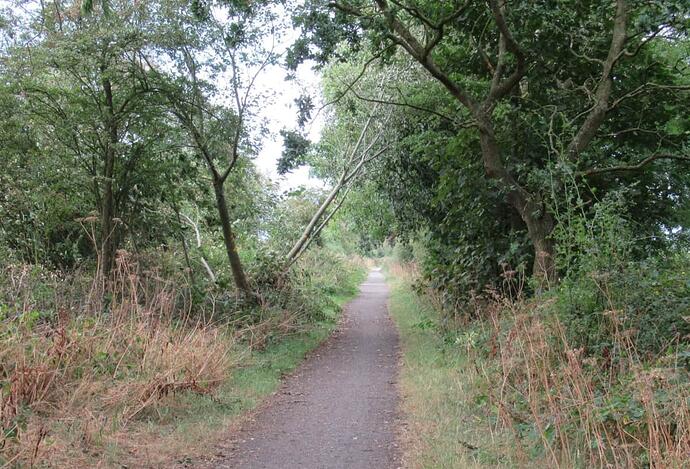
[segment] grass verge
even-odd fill
[[[484,383],[474,364],[460,348],[459,344],[440,334],[435,325],[437,314],[432,305],[414,292],[406,279],[398,274],[388,277],[392,288],[389,306],[390,312],[400,332],[402,347],[402,365],[400,379],[402,406],[405,422],[402,438],[404,451],[403,462],[405,468],[453,468],[510,467],[518,466],[518,455],[514,453],[511,435],[496,429],[486,415],[479,409],[475,400]]]
[[[403,348],[403,365],[401,373],[402,404],[407,423],[405,434],[405,466],[412,468],[530,467],[540,468],[588,468],[592,467],[635,468],[688,467],[690,443],[690,367],[681,359],[685,356],[673,348],[657,357],[646,357],[639,352],[630,338],[634,331],[624,331],[615,320],[620,311],[612,305],[605,313],[614,323],[612,352],[596,354],[572,345],[554,308],[554,295],[515,300],[497,295],[478,306],[473,319],[453,325],[440,310],[435,295],[419,296],[411,286],[415,275],[411,267],[394,264],[389,267],[393,289],[389,308],[400,330]]]

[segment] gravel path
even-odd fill
[[[318,349],[288,378],[269,404],[247,423],[224,449],[225,459],[220,459],[205,467],[226,468],[253,468],[308,469],[315,468],[382,469],[399,467],[395,433],[397,395],[395,383],[397,372],[398,350],[398,336],[387,310],[388,289],[380,272],[375,269],[361,286],[360,295],[345,308],[343,320],[339,329],[323,346]]]

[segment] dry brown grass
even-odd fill
[[[297,279],[294,300],[283,307],[258,308],[249,315],[228,291],[210,287],[203,299],[197,298],[193,306],[187,274],[159,257],[137,257],[120,250],[114,276],[110,282],[94,281],[89,272],[72,272],[65,275],[34,266],[8,265],[0,268],[0,467],[169,467],[175,460],[207,456],[224,430],[275,388],[280,378],[280,368],[266,367],[262,361],[279,362],[283,370],[296,365],[309,347],[314,347],[327,335],[328,327],[312,326],[308,319],[314,308],[301,307],[301,279]],[[363,260],[323,265],[315,262],[302,268],[305,278],[329,268],[330,277],[322,281],[338,295],[350,295]]]
[[[28,281],[27,266],[8,273],[16,310],[5,312],[6,318],[0,322],[0,418],[0,467],[47,464],[53,467],[67,467],[101,460],[110,440],[120,439],[130,423],[146,417],[155,419],[161,405],[167,405],[184,393],[210,394],[224,381],[238,358],[233,348],[236,339],[226,327],[217,326],[206,320],[193,320],[180,307],[176,286],[171,282],[147,277],[121,254],[116,275],[107,292],[111,298],[109,312],[101,314],[102,303],[95,298],[103,296],[97,284],[93,286],[79,313],[65,300],[57,313],[49,316],[37,313],[39,305],[28,290],[33,287],[45,288],[45,284],[36,285]]]
[[[49,456],[53,463],[61,458],[69,459],[81,450],[87,454],[94,449],[102,436],[112,430],[122,430],[132,421],[146,414],[156,413],[159,407],[179,393],[191,392],[203,394],[210,393],[227,378],[233,359],[231,353],[232,337],[217,327],[197,325],[182,327],[163,319],[153,326],[149,321],[133,317],[128,320],[119,319],[116,325],[107,320],[74,320],[57,328],[21,332],[4,341],[0,361],[8,376],[9,387],[0,391],[0,420],[4,436],[0,443],[5,458],[10,461],[31,465]],[[81,439],[78,449],[74,447],[74,438]]]
[[[542,300],[512,301],[496,296],[492,307],[485,310],[488,320],[484,324],[490,334],[488,358],[475,349],[475,362],[482,368],[485,379],[495,384],[486,388],[502,425],[518,433],[532,427],[535,437],[517,439],[528,444],[540,444],[551,467],[652,467],[656,468],[683,467],[690,459],[690,388],[688,384],[688,371],[675,356],[660,357],[652,361],[641,361],[628,332],[616,329],[614,337],[621,356],[614,360],[609,356],[589,354],[569,344],[562,324]],[[615,313],[611,310],[609,317],[615,323]]]
[[[405,284],[412,284],[418,279],[420,274],[418,266],[414,263],[405,263],[405,264],[395,261],[388,261],[386,264],[386,271],[394,278]]]
[[[632,333],[622,327],[614,304],[606,314],[613,334],[617,356],[588,353],[569,344],[564,324],[557,318],[550,300],[543,298],[523,299],[518,278],[506,283],[504,292],[491,292],[481,301],[475,302],[472,314],[462,311],[466,319],[447,318],[440,322],[440,315],[445,313],[433,291],[421,301],[411,296],[411,285],[417,283],[417,268],[391,263],[387,271],[397,279],[391,306],[402,333],[405,351],[402,375],[403,405],[410,427],[405,433],[407,464],[411,467],[468,467],[631,468],[635,467],[668,468],[690,467],[690,375],[687,363],[676,354],[643,358],[636,350]],[[429,318],[435,318],[434,326],[427,326]]]

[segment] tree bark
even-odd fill
[[[525,224],[534,250],[533,276],[543,290],[556,283],[556,273],[553,241],[549,238],[554,228],[554,220],[537,195],[530,193],[519,184],[503,164],[500,147],[495,137],[489,116],[477,114],[477,119],[480,123],[480,143],[484,168],[488,177],[499,180],[502,186],[507,192],[508,203],[516,210]]]
[[[101,205],[101,256],[100,273],[103,279],[109,279],[114,268],[115,256],[118,244],[118,234],[115,222],[116,212],[114,190],[114,181],[116,150],[118,139],[118,132],[114,109],[112,85],[109,79],[104,78],[102,84],[105,97],[106,111],[106,125],[108,132],[106,147],[104,152],[103,191]]]
[[[194,273],[191,262],[188,249],[186,240],[184,234],[182,230],[182,221],[181,217],[180,212],[175,201],[173,201],[172,206],[173,210],[174,210],[179,228],[178,235],[180,239],[183,250],[183,253],[188,271],[188,276],[191,284],[194,285],[195,283]]]
[[[301,252],[302,248],[308,241],[317,223],[338,194],[343,185],[341,180],[332,190],[313,216],[299,239],[292,248],[286,257],[289,263]]]
[[[614,68],[622,53],[626,39],[627,17],[627,5],[625,0],[617,0],[611,42],[607,57],[603,63],[601,78],[594,94],[594,104],[568,147],[568,156],[575,162],[580,154],[590,143],[594,139],[599,128],[604,121],[609,110],[609,103],[614,84],[613,75]]]
[[[521,212],[521,217],[527,226],[530,239],[534,249],[534,259],[532,271],[533,277],[537,282],[538,290],[545,290],[556,284],[557,280],[557,275],[555,263],[555,243],[550,237],[554,227],[554,221],[552,216],[545,209],[541,204],[537,204],[530,202],[526,206]]]
[[[214,177],[213,185],[216,199],[216,203],[220,218],[226,251],[230,264],[236,286],[241,293],[248,297],[252,297],[253,293],[246,278],[237,249],[234,235],[232,231],[231,223],[224,192],[224,185],[222,180],[218,177]]]

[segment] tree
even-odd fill
[[[394,49],[402,50],[448,92],[462,109],[463,121],[470,121],[471,128],[460,127],[457,132],[476,138],[484,172],[524,223],[534,251],[533,274],[545,286],[555,282],[554,243],[551,236],[555,221],[550,202],[552,186],[544,172],[566,179],[574,172],[582,177],[634,169],[644,171],[656,169],[649,164],[661,160],[685,161],[687,138],[662,131],[653,139],[635,141],[635,151],[623,152],[613,136],[631,127],[621,118],[632,98],[651,97],[672,107],[688,85],[676,83],[685,72],[666,60],[654,60],[658,45],[680,41],[686,33],[688,12],[686,3],[672,1],[656,3],[616,1],[614,9],[605,1],[575,2],[555,5],[530,2],[418,1],[387,0],[319,1],[310,1],[296,20],[305,33],[295,47],[292,59],[296,63],[305,58],[325,59],[338,54],[337,44],[341,41],[370,46],[377,58],[389,59]],[[677,108],[658,116],[668,122],[679,114]],[[643,116],[642,129],[655,122]],[[654,81],[664,75],[665,82]]]
[[[344,116],[332,123],[332,127],[328,129],[317,153],[323,161],[312,161],[318,173],[333,182],[331,190],[315,212],[299,238],[287,254],[287,262],[290,266],[308,247],[314,238],[317,237],[346,200],[348,194],[369,164],[387,151],[388,145],[386,137],[386,127],[389,116],[380,113],[380,109],[375,105],[365,114],[354,111],[348,116]],[[333,205],[339,196],[339,201]]]
[[[220,4],[212,14],[209,6],[201,6],[190,12],[185,3],[169,2],[162,6],[157,49],[167,60],[151,56],[147,57],[147,67],[156,70],[158,77],[149,86],[165,95],[168,109],[187,133],[192,143],[193,151],[205,164],[209,174],[222,230],[225,248],[235,283],[239,291],[248,297],[253,297],[239,254],[226,192],[226,183],[231,175],[241,164],[241,157],[253,155],[258,145],[253,139],[256,135],[255,111],[266,98],[257,92],[257,78],[279,59],[275,39],[279,26],[274,12],[267,6],[229,5],[222,9]],[[167,62],[174,64],[172,74],[166,71]]]
[[[99,228],[97,243],[100,256],[99,272],[104,280],[109,277],[115,262],[115,254],[127,231],[132,229],[129,218],[139,211],[143,198],[157,196],[160,185],[151,183],[163,181],[163,161],[170,157],[172,141],[163,137],[167,132],[165,117],[145,86],[145,78],[141,73],[141,52],[149,40],[143,29],[134,29],[131,25],[146,23],[150,11],[143,5],[108,2],[108,6],[114,10],[97,9],[84,16],[76,4],[65,7],[57,2],[50,8],[36,10],[38,17],[28,19],[35,28],[35,34],[11,46],[6,72],[11,79],[14,92],[21,96],[28,121],[36,131],[37,143],[46,153],[53,152],[60,158],[58,171],[67,171],[74,176],[72,181],[89,200],[97,215]]]

